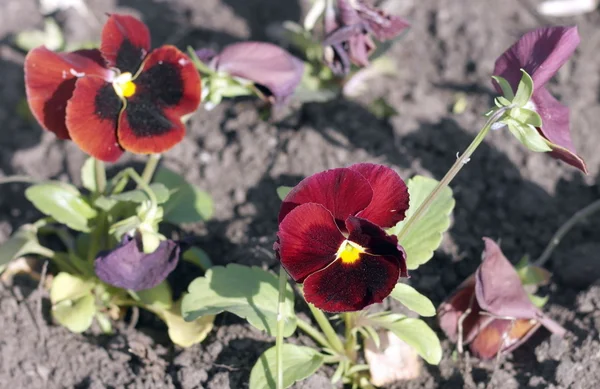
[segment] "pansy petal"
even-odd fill
[[[143,64],[143,68],[139,76],[133,81],[136,86],[135,92],[127,101],[127,106],[120,120],[118,134],[119,142],[123,148],[129,151],[140,154],[160,153],[168,150],[181,141],[185,134],[185,127],[181,120],[182,116],[194,112],[200,104],[201,82],[197,71],[188,57],[173,46],[164,46],[151,52]]]
[[[332,213],[337,223],[341,228],[345,228],[344,223],[348,216],[357,214],[369,205],[373,196],[373,191],[368,181],[359,173],[347,168],[337,168],[315,174],[306,178],[293,188],[283,201],[279,215],[279,223],[283,220],[290,211],[302,204],[309,203],[320,204]]]
[[[537,111],[542,119],[542,126],[539,130],[544,137],[553,144],[549,146],[552,148],[551,156],[562,160],[568,164],[577,168],[587,174],[587,169],[586,165],[582,158],[577,155],[571,137],[569,119],[569,108],[565,106],[553,97],[547,89],[542,87],[535,90],[532,99]]]
[[[369,305],[382,302],[391,292],[397,283],[399,275],[399,266],[397,258],[362,254],[359,259],[352,263],[345,263],[340,258],[324,269],[308,276],[304,282],[304,293],[306,301],[325,311],[334,312],[358,311]]]
[[[520,69],[523,68],[532,78],[536,89],[543,86],[573,54],[580,41],[576,25],[571,27],[548,27],[536,29],[525,34],[497,60],[493,74],[505,78],[513,87],[515,91],[522,75]]]
[[[227,46],[218,56],[214,58],[211,65],[217,70],[231,75],[249,80],[266,88],[274,98],[275,102],[281,102],[293,94],[301,80],[304,70],[304,63],[285,50],[274,44],[263,42],[242,42]]]
[[[117,121],[123,104],[116,94],[112,85],[102,79],[94,77],[84,77],[77,80],[73,94],[67,105],[66,114],[67,128],[72,139],[83,151],[100,160],[111,162],[115,161],[124,153],[117,142],[116,131]]]
[[[140,244],[137,239],[126,236],[119,247],[109,252],[102,253],[95,259],[95,273],[103,281],[111,285],[136,291],[152,288],[161,283],[174,269],[178,263],[181,252],[179,245],[171,240],[162,241],[159,246],[153,253],[147,254],[140,250]]]
[[[408,277],[406,262],[406,255],[403,249],[399,244],[396,236],[389,235],[382,229],[378,226],[367,220],[352,216],[346,220],[346,228],[349,234],[347,239],[357,244],[365,249],[367,254],[378,256],[392,257],[397,258],[401,277]]]
[[[541,317],[541,312],[533,305],[524,289],[519,276],[515,269],[502,252],[499,246],[491,238],[484,238],[485,244],[485,249],[482,262],[475,274],[475,294],[480,307],[485,311],[499,317],[509,317],[519,319],[532,319]]]
[[[368,4],[365,1],[359,0],[357,2],[357,9],[359,17],[368,24],[370,31],[381,42],[395,38],[403,31],[410,26],[410,23],[401,17],[387,14],[387,13]]]
[[[296,282],[303,282],[307,276],[326,267],[336,259],[336,253],[345,239],[337,226],[331,213],[319,204],[310,203],[301,205],[292,210],[279,225],[277,253],[282,265]]]
[[[405,214],[409,207],[409,193],[406,185],[397,173],[388,167],[382,165],[367,163],[361,163],[350,166],[349,169],[356,171],[366,178],[373,190],[373,197],[371,203],[362,211],[357,215],[361,218],[366,219],[383,228],[390,228],[394,226],[405,218]]]
[[[101,43],[100,49],[104,58],[108,63],[110,67],[115,67],[122,72],[136,73],[150,49],[151,45],[150,36],[150,32],[145,24],[132,16],[126,15],[112,14],[109,17],[102,30]]]
[[[480,331],[470,345],[470,349],[475,356],[479,358],[488,360],[493,358],[500,352],[507,352],[514,349],[523,343],[540,328],[540,323],[534,320],[523,319],[515,320],[495,319]]]
[[[101,66],[101,58],[97,50],[85,50],[69,53],[55,53],[43,47],[39,47],[29,52],[25,60],[25,83],[28,103],[33,114],[43,128],[54,133],[61,139],[70,139],[65,121],[67,101],[71,98],[78,77],[84,75],[94,75],[102,78],[109,77],[110,72]]]

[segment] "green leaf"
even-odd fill
[[[248,267],[235,264],[231,264],[225,267],[217,266],[207,270],[206,275],[196,279],[189,285],[189,294],[183,298],[182,313],[184,318],[189,321],[205,315],[215,315],[222,312],[227,311],[246,319],[252,325],[261,330],[265,330],[270,336],[275,336],[276,331],[278,296],[278,277],[271,273],[256,267]],[[296,328],[296,319],[294,309],[294,295],[291,287],[287,283],[283,315],[285,322],[284,336],[290,336]]]
[[[411,310],[422,316],[428,317],[435,316],[436,310],[431,301],[425,296],[421,294],[414,288],[404,283],[397,283],[390,296],[398,301]]]
[[[112,328],[112,324],[110,320],[106,315],[102,313],[96,312],[95,317],[97,322],[101,329],[104,334],[111,334],[113,333]]]
[[[208,315],[199,317],[192,321],[185,321],[181,314],[181,300],[168,310],[163,310],[158,314],[166,324],[168,328],[168,333],[172,342],[178,346],[186,348],[203,341],[212,329],[215,317],[214,315]]]
[[[525,146],[530,150],[536,152],[548,152],[552,150],[548,143],[538,131],[535,127],[527,124],[523,124],[511,118],[507,118],[502,121],[507,124],[511,133]]]
[[[160,168],[155,175],[154,181],[165,185],[168,189],[172,191],[171,196],[164,206],[164,220],[174,224],[188,223],[192,223],[209,220],[213,214],[213,201],[209,194],[186,182],[184,178],[177,174],[165,168]]]
[[[510,110],[509,116],[521,123],[531,125],[535,127],[542,127],[542,120],[540,115],[536,112],[532,110],[524,108],[514,108]]]
[[[543,268],[536,266],[532,265],[528,265],[517,269],[519,276],[523,285],[535,285],[537,286],[542,285],[546,285],[549,281],[551,277],[551,273],[547,270]]]
[[[53,305],[66,300],[76,300],[86,295],[90,294],[95,285],[96,284],[92,281],[79,276],[64,272],[60,272],[56,277],[54,277],[50,291],[50,299]]]
[[[187,250],[183,255],[183,259],[197,266],[205,271],[213,266],[209,256],[205,251],[197,247],[193,246]]]
[[[371,318],[372,322],[376,323],[392,332],[398,337],[415,349],[418,354],[430,364],[436,365],[440,362],[442,355],[442,349],[438,338],[434,331],[422,320],[411,318],[404,318],[396,319],[398,315],[387,315],[383,316]]]
[[[521,69],[522,77],[519,83],[514,99],[512,99],[512,103],[519,107],[525,107],[529,102],[533,93],[534,89],[533,81],[530,75],[523,69]]]
[[[27,254],[34,254],[39,245],[37,238],[37,230],[32,224],[28,224],[21,227],[5,242],[0,247],[0,266],[4,265],[15,259]]]
[[[144,190],[140,189],[133,190],[110,196],[112,199],[120,201],[127,201],[135,203],[142,203],[149,200],[148,196]],[[160,183],[154,183],[149,185],[150,188],[156,196],[157,204],[161,204],[166,203],[170,196],[170,191],[164,184]]]
[[[164,310],[168,310],[173,306],[172,293],[171,288],[166,280],[153,288],[139,291],[138,290],[137,295],[143,304],[149,307],[149,309]]]
[[[71,331],[77,333],[85,332],[91,325],[96,312],[95,299],[94,295],[88,294],[76,300],[64,300],[56,304],[52,308],[52,315],[59,323],[67,328]]]
[[[279,198],[283,201],[285,198],[293,188],[294,187],[286,186],[281,186],[277,188],[277,193]]]
[[[51,217],[75,230],[83,232],[89,232],[90,230],[88,222],[98,214],[82,197],[78,190],[74,187],[70,185],[54,181],[50,181],[32,186],[26,189],[25,194],[26,198],[30,201],[44,214]]]
[[[530,300],[535,306],[539,308],[543,308],[548,301],[549,300],[549,296],[544,296],[544,297],[533,294],[528,293],[528,296]]]
[[[25,51],[29,51],[40,46],[45,46],[50,50],[59,50],[64,44],[64,39],[63,34],[59,26],[53,18],[49,17],[44,19],[44,30],[28,30],[18,33],[15,37],[14,42],[16,46]]]
[[[84,163],[81,169],[81,177],[82,183],[84,188],[88,189],[89,191],[93,193],[97,191],[97,186],[95,172],[95,164],[97,161],[92,157],[88,157]]]
[[[503,96],[501,96],[509,101],[512,101],[515,97],[511,86],[508,81],[504,78],[499,76],[492,76],[492,79],[496,81],[500,87],[502,91]]]
[[[283,344],[282,350],[283,360],[283,387],[288,388],[296,382],[304,379],[315,373],[324,364],[324,356],[312,348],[290,344]],[[260,357],[252,369],[250,377],[249,389],[275,389],[276,365],[276,355],[275,346],[264,352]]]
[[[428,209],[422,216],[420,220],[413,224],[410,231],[404,236],[400,242],[406,253],[408,269],[413,270],[417,268],[431,259],[434,251],[438,248],[442,241],[442,235],[450,226],[451,221],[450,217],[455,204],[451,188],[446,187],[438,196]],[[409,180],[407,184],[410,197],[410,207],[406,214],[405,220],[399,223],[388,232],[397,236],[406,222],[435,187],[438,182],[434,179],[422,176],[415,176]]]

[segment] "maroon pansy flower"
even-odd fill
[[[71,139],[84,151],[98,159],[106,161],[116,161],[125,150],[140,154],[160,153],[168,150],[183,139],[185,131],[181,118],[197,109],[200,103],[201,87],[200,78],[193,64],[187,56],[173,46],[166,45],[151,51],[149,31],[143,23],[131,16],[111,14],[103,29],[100,50],[83,50],[66,53],[55,53],[43,47],[36,48],[27,55],[25,62],[25,78],[27,97],[33,114],[44,128],[54,133],[61,139]]]
[[[284,199],[279,215],[279,231],[275,250],[282,265],[296,282],[303,283],[305,299],[320,309],[331,312],[356,311],[374,303],[380,302],[391,293],[399,277],[408,277],[405,254],[396,237],[387,234],[383,229],[392,227],[404,219],[409,203],[408,189],[401,178],[390,168],[380,165],[363,163],[344,168],[328,170],[309,177],[300,182]]]
[[[162,282],[175,268],[183,251],[189,246],[185,243],[168,240],[163,240],[155,251],[147,254],[143,252],[141,238],[137,235],[133,237],[126,235],[118,246],[114,250],[99,253],[94,263],[96,275],[105,283],[118,287],[136,291],[153,288]]]
[[[205,49],[196,52],[199,58],[214,70],[251,81],[261,87],[271,102],[275,104],[283,103],[292,95],[302,79],[304,68],[303,62],[285,50],[274,44],[263,42],[242,42],[228,45],[218,54]]]
[[[565,329],[545,315],[530,300],[515,269],[503,254],[499,246],[492,239],[484,238],[485,246],[482,263],[474,274],[462,283],[454,294],[438,308],[438,320],[441,328],[452,342],[459,342],[460,321],[462,316],[462,345],[469,344],[472,352],[481,359],[491,359],[500,352],[509,352],[523,343],[542,325],[552,332],[564,336]],[[470,307],[470,312],[465,314]]]
[[[337,0],[337,13],[331,8],[327,9],[325,15],[325,30],[327,34],[323,43],[325,47],[325,61],[336,74],[345,74],[349,72],[351,63],[361,67],[369,66],[369,55],[375,50],[376,46],[372,39],[371,35],[381,42],[392,39],[409,27],[409,23],[400,17],[388,14],[370,5],[364,0]]]
[[[540,116],[542,120],[542,127],[538,128],[539,133],[548,141],[551,148],[551,155],[587,173],[587,168],[582,158],[577,155],[571,137],[569,123],[569,108],[563,105],[551,95],[545,87],[546,83],[552,78],[563,64],[572,56],[580,41],[577,27],[554,27],[540,28],[527,33],[522,37],[500,57],[496,61],[494,75],[504,77],[509,83],[515,93],[522,75],[521,69],[525,70],[532,78],[534,83],[534,90],[531,100],[531,109],[535,110]],[[501,93],[501,87],[494,81],[495,88]]]

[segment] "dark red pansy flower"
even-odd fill
[[[387,234],[383,229],[393,227],[404,218],[409,205],[409,194],[406,186],[398,174],[389,168],[381,165],[362,163],[345,168],[327,170],[304,179],[285,197],[280,210],[278,238],[275,249],[281,264],[295,281],[304,284],[305,299],[320,309],[331,312],[356,311],[374,303],[380,302],[391,293],[399,277],[408,277],[405,254],[396,237]]]
[[[303,62],[285,50],[274,44],[263,42],[241,42],[232,44],[226,47],[218,54],[206,49],[201,49],[196,52],[200,60],[206,63],[214,70],[251,81],[262,87],[267,97],[275,104],[284,103],[294,92],[302,79],[304,68]]]
[[[200,78],[191,60],[174,46],[167,45],[151,51],[149,31],[143,23],[133,17],[115,14],[110,16],[103,29],[100,50],[83,50],[67,53],[55,53],[43,47],[36,48],[27,55],[25,62],[25,80],[27,96],[32,112],[42,127],[54,133],[61,139],[71,139],[85,152],[98,159],[111,162],[117,160],[125,150],[139,154],[161,153],[171,148],[183,139],[185,132],[181,117],[196,110],[200,103],[201,89]]]
[[[509,352],[523,343],[542,325],[552,332],[564,336],[565,329],[545,315],[530,300],[515,269],[503,254],[499,246],[492,239],[484,238],[485,248],[482,263],[474,274],[462,283],[454,294],[438,308],[438,320],[441,328],[452,342],[459,342],[460,321],[462,316],[462,345],[469,344],[472,352],[481,359],[491,359],[500,352]],[[465,314],[470,307],[470,312]]]
[[[126,235],[118,247],[110,251],[99,253],[95,261],[95,271],[98,278],[110,285],[135,291],[153,288],[162,282],[175,268],[183,251],[189,246],[185,243],[169,240],[163,240],[154,252],[147,254],[143,252],[141,238],[137,236],[133,237]]]
[[[537,129],[547,141],[552,149],[551,155],[587,173],[586,165],[582,158],[577,155],[571,138],[569,122],[569,108],[563,105],[551,95],[545,87],[546,83],[552,78],[563,64],[572,56],[580,41],[577,27],[554,27],[540,28],[527,33],[522,37],[501,56],[496,61],[494,75],[504,77],[509,83],[515,93],[522,75],[521,69],[525,70],[532,78],[534,83],[534,90],[531,100],[531,108],[539,114],[542,120],[542,127]],[[494,81],[495,87],[500,94],[502,89]]]
[[[400,17],[388,14],[370,5],[364,0],[337,0],[337,13],[331,8],[326,9],[325,18],[325,30],[327,34],[323,43],[326,47],[325,54],[325,61],[336,74],[345,74],[349,72],[351,63],[361,67],[369,66],[369,55],[374,51],[376,46],[372,39],[371,35],[381,42],[392,39],[409,27],[409,23]]]

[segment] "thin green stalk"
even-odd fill
[[[157,201],[156,197],[154,193],[145,180],[132,168],[126,168],[123,172],[136,182],[139,188],[143,190],[149,198],[149,199],[153,208],[157,206]]]
[[[297,321],[297,326],[308,335],[312,338],[318,343],[325,348],[333,349],[332,345],[327,340],[322,333],[321,333],[315,328],[305,321],[298,318]]]
[[[141,176],[141,178],[146,184],[150,184],[157,168],[159,162],[161,158],[161,154],[151,154],[149,157]]]
[[[451,168],[433,190],[421,204],[414,213],[408,220],[398,235],[398,239],[400,243],[409,231],[411,226],[422,217],[429,207],[440,193],[445,189],[462,168],[469,162],[471,156],[484,139],[491,129],[492,125],[501,119],[504,115],[506,111],[513,107],[502,107],[491,116],[472,142],[467,148],[463,154],[459,156]]]
[[[353,329],[355,325],[356,317],[357,312],[347,312],[343,314],[345,326],[345,348],[346,354],[354,364],[356,361],[357,356],[356,349],[356,336],[353,335]]]
[[[325,314],[320,310],[312,305],[313,304],[308,303],[309,308],[315,319],[317,323],[323,332],[329,343],[334,351],[342,355],[345,355],[344,345],[338,335],[335,331]]]
[[[40,180],[28,176],[14,175],[16,176],[1,177],[0,180],[0,184],[17,183],[23,183],[36,184],[40,182]]]
[[[276,351],[276,389],[284,389],[283,382],[283,334],[285,321],[284,320],[285,291],[286,287],[286,272],[282,266],[279,273],[279,294],[277,312]]]
[[[54,261],[61,270],[71,273],[75,274],[79,273],[79,269],[77,268],[65,258],[54,251],[50,249],[40,245],[35,245],[37,246],[34,251],[36,254]]]
[[[97,190],[98,193],[103,194],[106,189],[106,182],[107,184],[105,166],[103,161],[94,158],[94,164],[95,178]]]
[[[560,227],[553,236],[542,254],[533,264],[537,266],[543,266],[549,258],[562,239],[574,226],[594,213],[600,210],[600,198],[577,212]]]

